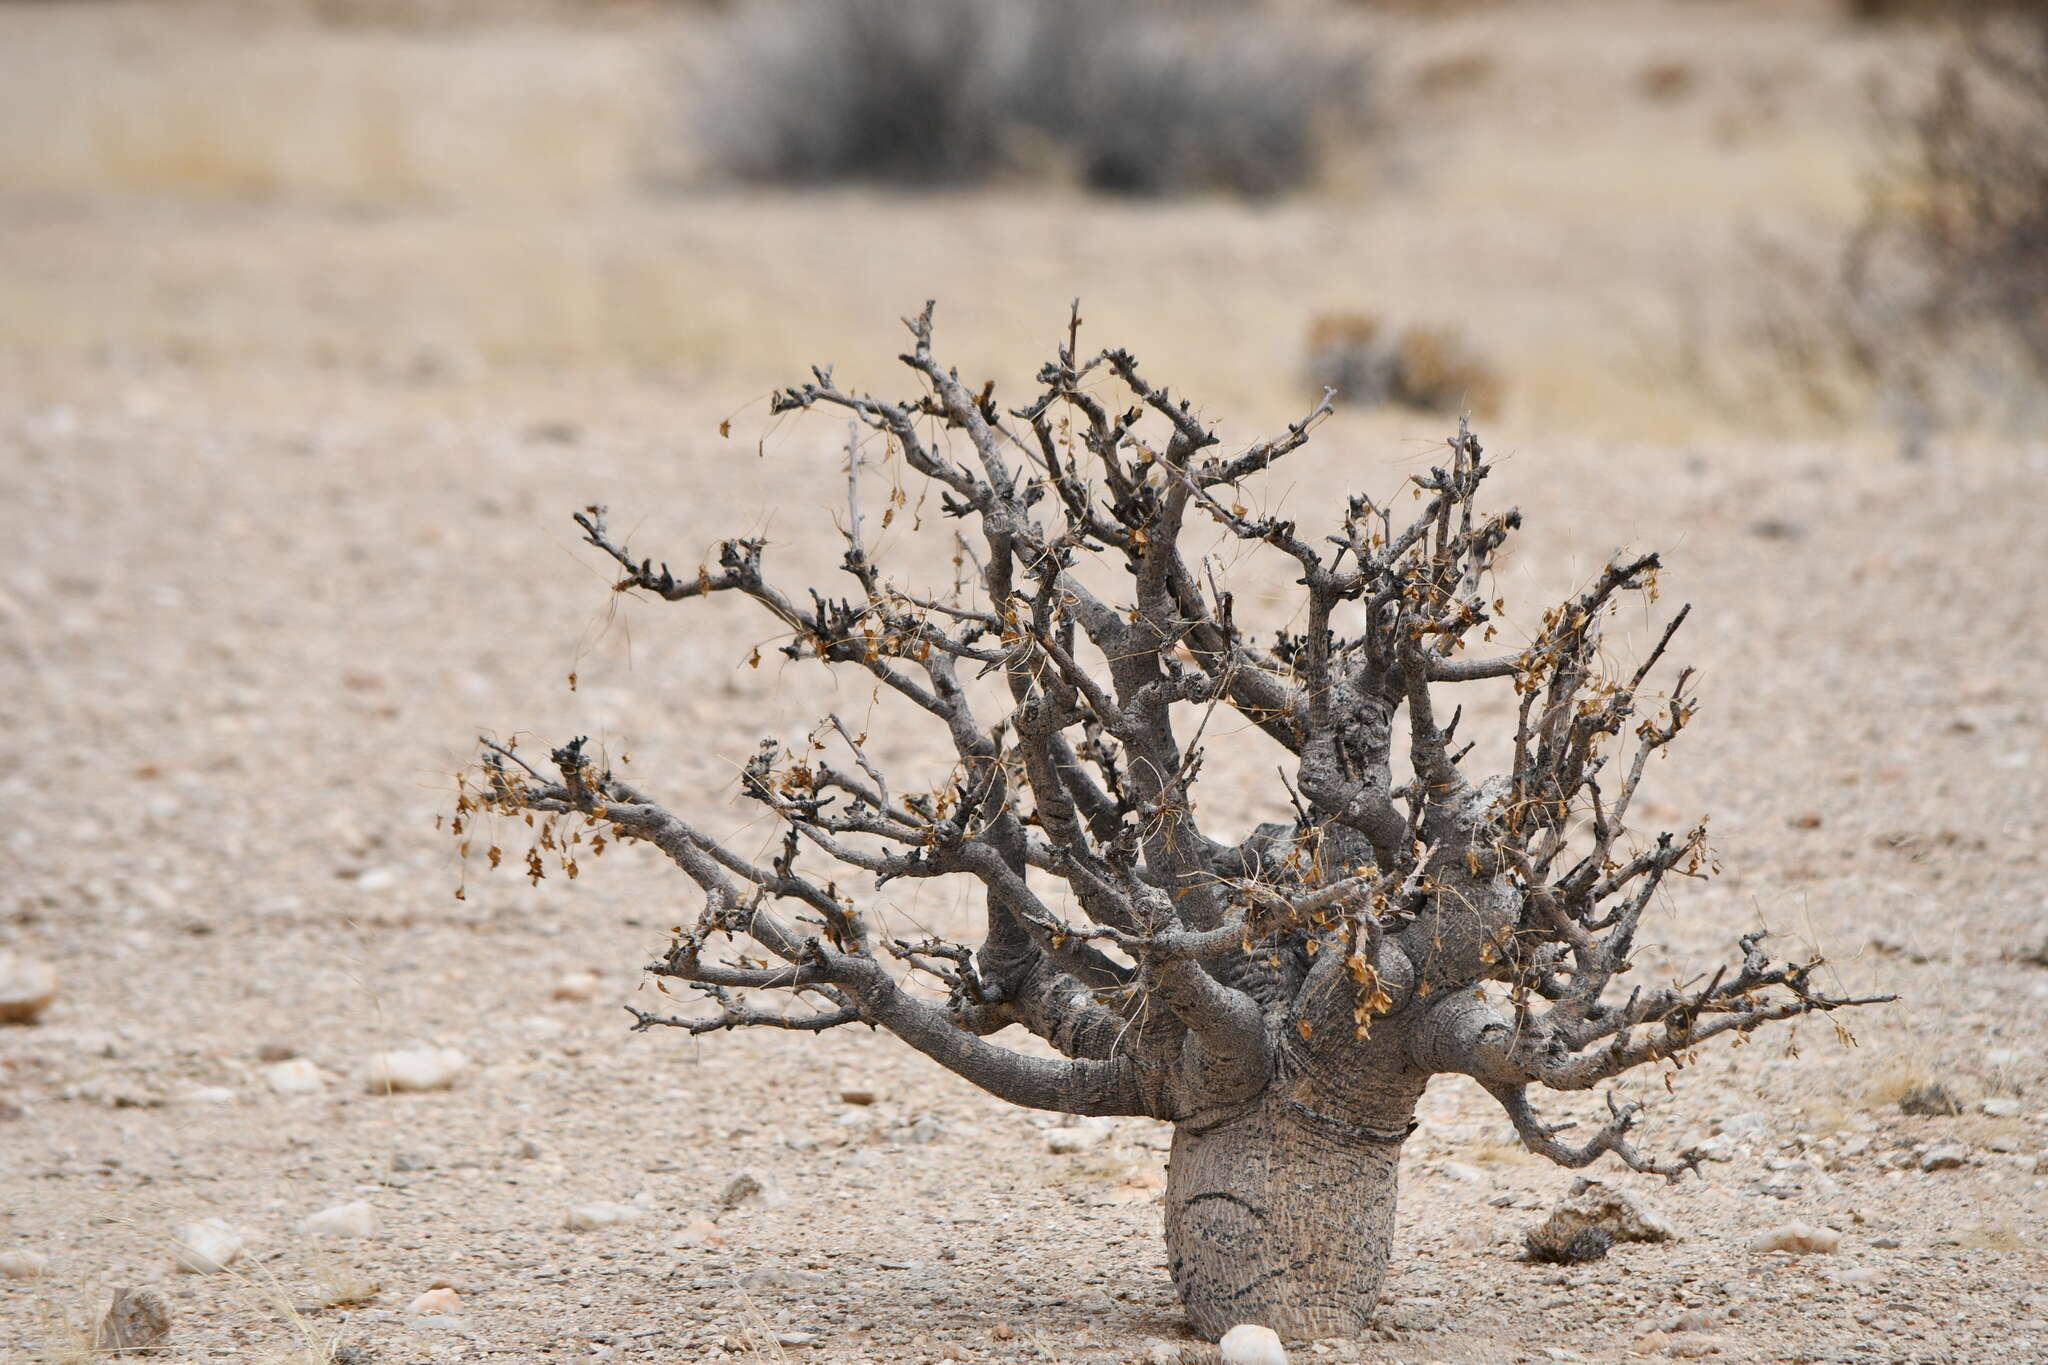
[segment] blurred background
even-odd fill
[[[1882,431],[1910,452],[1934,430],[2027,430],[2041,421],[2048,345],[2048,94],[2042,6],[1945,0],[782,0],[11,0],[0,7],[0,348],[24,395],[88,369],[255,381],[459,386],[604,374],[715,394],[735,406],[819,362],[893,355],[895,320],[930,296],[962,361],[1025,380],[1079,295],[1099,338],[1127,344],[1212,402],[1281,413],[1329,382],[1349,406],[1479,414],[1537,430],[1668,440],[1717,429]]]

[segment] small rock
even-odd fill
[[[237,1093],[231,1088],[219,1086],[194,1088],[183,1095],[180,1102],[195,1105],[220,1105],[233,1103],[237,1098]]]
[[[265,1083],[273,1093],[288,1096],[317,1094],[326,1086],[326,1077],[319,1067],[307,1058],[288,1058],[264,1067],[260,1073]]]
[[[1965,1111],[1961,1101],[1942,1083],[1935,1081],[1915,1086],[1907,1090],[1899,1099],[1899,1109],[1905,1114],[1919,1116],[1951,1117],[1960,1115]]]
[[[1223,1334],[1218,1344],[1223,1365],[1287,1365],[1288,1357],[1279,1337],[1272,1329],[1261,1325],[1239,1324]]]
[[[679,1248],[717,1248],[725,1245],[725,1239],[714,1222],[702,1217],[691,1220],[676,1236],[672,1244]]]
[[[814,1344],[818,1338],[816,1333],[800,1331],[778,1331],[775,1335],[776,1344],[787,1347],[802,1347]]]
[[[563,1223],[568,1230],[580,1232],[596,1230],[641,1221],[646,1215],[646,1211],[631,1205],[604,1203],[595,1203],[575,1206],[568,1210]]]
[[[0,1253],[0,1277],[15,1279],[39,1279],[47,1273],[51,1263],[50,1258],[44,1253],[30,1249],[18,1249]]]
[[[567,973],[557,978],[551,993],[553,999],[565,1001],[587,1001],[594,997],[601,983],[598,974],[586,970]]]
[[[356,1201],[351,1203],[327,1208],[306,1217],[299,1222],[298,1230],[306,1235],[325,1238],[364,1238],[374,1236],[378,1230],[378,1216],[374,1207],[366,1201]]]
[[[153,1354],[162,1351],[170,1331],[171,1315],[168,1299],[157,1289],[117,1290],[106,1314],[98,1325],[93,1342],[95,1350],[111,1354]]]
[[[2012,1097],[1993,1097],[1980,1100],[1977,1107],[1982,1114],[1996,1118],[2011,1118],[2018,1117],[2022,1111],[2021,1101]]]
[[[1832,1229],[1799,1222],[1792,1222],[1775,1227],[1752,1239],[1748,1245],[1751,1251],[1760,1253],[1785,1252],[1796,1254],[1832,1254],[1840,1248],[1840,1234]]]
[[[1447,1161],[1441,1167],[1441,1173],[1448,1179],[1462,1183],[1474,1184],[1485,1183],[1488,1179],[1486,1173],[1477,1167],[1463,1162]]]
[[[402,1150],[393,1154],[390,1164],[393,1171],[400,1172],[418,1172],[433,1169],[437,1163],[440,1152],[429,1149]]]
[[[180,1226],[173,1233],[173,1257],[178,1269],[188,1273],[209,1274],[221,1271],[241,1255],[245,1247],[243,1234],[220,1218],[210,1218]]]
[[[908,1126],[889,1132],[888,1139],[892,1144],[928,1145],[940,1139],[944,1134],[944,1124],[935,1114],[925,1113],[918,1115]]]
[[[290,1044],[274,1041],[260,1044],[256,1050],[257,1061],[265,1063],[275,1063],[291,1060],[299,1055],[299,1049]]]
[[[763,1181],[749,1173],[743,1173],[729,1182],[721,1194],[720,1202],[723,1207],[734,1208],[745,1206],[766,1208],[779,1207],[789,1202],[789,1196],[776,1183]]]
[[[1046,1129],[1047,1149],[1056,1154],[1072,1154],[1089,1150],[1103,1142],[1113,1130],[1109,1121],[1082,1119],[1071,1125]]]
[[[1928,1149],[1921,1157],[1918,1166],[1922,1172],[1931,1172],[1960,1168],[1968,1163],[1968,1150],[1962,1146],[1955,1144],[1941,1144]]]
[[[877,1099],[877,1093],[871,1090],[857,1089],[850,1089],[839,1092],[839,1098],[841,1102],[850,1105],[864,1107],[873,1105]]]
[[[1715,1133],[1735,1138],[1759,1136],[1768,1132],[1770,1127],[1769,1116],[1760,1112],[1750,1112],[1717,1119],[1713,1125]]]
[[[1676,1230],[1667,1219],[1600,1181],[1581,1179],[1573,1185],[1570,1195],[1541,1224],[1525,1233],[1524,1243],[1531,1260],[1572,1263],[1601,1259],[1615,1242],[1666,1242],[1676,1239]]]
[[[365,1088],[372,1093],[424,1092],[448,1089],[469,1063],[466,1055],[455,1049],[424,1047],[381,1053],[371,1060],[365,1079]]]
[[[46,964],[22,957],[9,951],[0,950],[0,1023],[33,1024],[56,999],[59,983],[55,969]]]
[[[454,1316],[458,1314],[462,1306],[460,1297],[453,1288],[441,1287],[428,1290],[415,1298],[407,1308],[407,1313],[423,1316]]]
[[[1144,1344],[1144,1360],[1147,1365],[1181,1365],[1182,1357],[1181,1348],[1178,1344],[1160,1339],[1149,1339]]]

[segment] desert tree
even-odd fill
[[[729,539],[681,575],[629,549],[595,506],[575,514],[587,542],[617,563],[617,589],[675,602],[745,597],[775,621],[790,659],[864,676],[942,736],[951,768],[934,790],[912,789],[873,760],[867,736],[832,716],[802,742],[760,744],[739,783],[780,830],[757,861],[707,833],[575,738],[537,762],[487,740],[459,798],[459,821],[511,816],[533,825],[528,874],[619,840],[653,846],[703,891],[703,911],[647,970],[702,993],[701,1012],[632,1010],[638,1028],[883,1029],[1003,1101],[1080,1115],[1146,1115],[1175,1125],[1164,1212],[1172,1273],[1195,1327],[1210,1338],[1243,1321],[1302,1338],[1357,1334],[1373,1311],[1390,1251],[1398,1155],[1432,1076],[1467,1075],[1492,1094],[1530,1150],[1572,1169],[1609,1154],[1632,1169],[1678,1177],[1696,1158],[1648,1156],[1630,1141],[1637,1108],[1609,1099],[1604,1124],[1573,1142],[1537,1113],[1532,1090],[1584,1091],[1640,1066],[1683,1061],[1710,1039],[1857,1002],[1823,990],[1813,961],[1777,961],[1747,932],[1734,961],[1687,983],[1620,985],[1660,888],[1711,869],[1704,828],[1638,837],[1631,819],[1648,766],[1696,714],[1689,674],[1647,691],[1683,611],[1629,673],[1605,665],[1601,625],[1625,595],[1654,592],[1656,555],[1621,556],[1553,608],[1521,647],[1494,646],[1493,564],[1520,517],[1479,505],[1490,465],[1464,428],[1397,502],[1351,496],[1323,536],[1248,509],[1246,485],[1309,442],[1329,400],[1273,438],[1229,451],[1191,403],[1148,379],[1128,352],[1079,353],[1077,317],[1029,403],[1007,410],[937,358],[929,308],[908,323],[916,396],[897,402],[840,387],[828,369],[774,396],[777,413],[831,410],[846,420],[843,593],[778,585],[761,539]],[[912,534],[957,538],[961,581],[929,591],[886,570],[870,541],[895,508],[861,485],[863,439],[929,482],[944,509]],[[1194,792],[1219,714],[1241,716],[1229,741],[1270,746],[1279,820],[1224,833],[1198,815]],[[892,939],[877,931],[863,884],[935,879],[971,886],[985,922],[978,942]],[[1281,561],[1298,582],[1297,614],[1268,638],[1243,619],[1217,556],[1195,557],[1196,537]],[[1466,687],[1511,690],[1515,728],[1507,771],[1477,778],[1443,693]],[[991,1038],[1017,1025],[1059,1054],[1028,1056]]]

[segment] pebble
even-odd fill
[[[556,979],[551,994],[554,999],[564,1001],[587,1001],[594,997],[601,983],[596,973],[585,970],[566,973]]]
[[[1983,1115],[1998,1118],[2017,1118],[2022,1112],[2022,1105],[2018,1099],[2010,1097],[1994,1097],[1980,1100],[1977,1107]]]
[[[351,1203],[328,1208],[303,1218],[298,1225],[299,1231],[307,1235],[325,1238],[366,1238],[376,1235],[379,1229],[378,1215],[374,1207],[366,1201],[356,1201]]]
[[[233,1103],[238,1098],[236,1092],[231,1088],[219,1086],[196,1087],[181,1096],[181,1103],[200,1105],[217,1105]]]
[[[690,1220],[673,1240],[673,1245],[679,1248],[717,1248],[725,1245],[725,1239],[714,1222],[702,1217]]]
[[[1841,1239],[1839,1233],[1831,1229],[1798,1222],[1791,1222],[1771,1229],[1751,1240],[1748,1245],[1751,1251],[1760,1253],[1785,1252],[1796,1254],[1831,1254],[1839,1249]]]
[[[571,1207],[565,1216],[563,1224],[568,1230],[582,1232],[638,1222],[646,1216],[646,1211],[631,1205],[607,1203],[593,1203]]]
[[[0,950],[0,1022],[24,1024],[34,1023],[56,999],[59,982],[55,969],[47,964],[22,957],[10,951]]]
[[[1070,1125],[1046,1129],[1047,1149],[1056,1154],[1071,1154],[1086,1151],[1100,1144],[1109,1136],[1113,1126],[1108,1120],[1083,1118]]]
[[[1271,1328],[1252,1324],[1238,1324],[1224,1334],[1218,1343],[1223,1365],[1287,1365],[1288,1357],[1279,1337]]]
[[[441,1287],[426,1291],[418,1296],[409,1304],[407,1312],[414,1315],[433,1316],[456,1316],[462,1307],[460,1296],[452,1288]]]
[[[1769,1116],[1760,1112],[1749,1112],[1716,1120],[1713,1126],[1715,1133],[1735,1138],[1759,1136],[1768,1132],[1770,1127]]]
[[[801,1347],[813,1345],[818,1339],[817,1334],[803,1331],[782,1331],[775,1334],[776,1344],[787,1347]]]
[[[422,1092],[448,1089],[469,1064],[468,1058],[456,1049],[423,1047],[397,1050],[379,1054],[371,1059],[365,1078],[365,1088],[372,1093]]]
[[[942,1138],[945,1131],[943,1123],[936,1115],[925,1113],[919,1115],[906,1127],[890,1131],[888,1141],[895,1144],[928,1145]]]
[[[873,1106],[877,1099],[877,1093],[871,1090],[855,1089],[850,1089],[839,1092],[839,1098],[841,1102],[849,1105],[861,1107]]]
[[[239,1257],[245,1248],[245,1239],[241,1232],[220,1218],[210,1218],[179,1226],[172,1234],[174,1260],[178,1269],[188,1273],[207,1274],[220,1272]]]
[[[1471,1184],[1484,1183],[1489,1179],[1486,1173],[1477,1167],[1463,1162],[1447,1161],[1440,1168],[1443,1176],[1454,1181]]]
[[[763,1181],[749,1173],[743,1173],[729,1182],[719,1197],[721,1205],[728,1208],[746,1206],[766,1208],[779,1207],[789,1202],[789,1196],[776,1183]]]
[[[326,1086],[326,1077],[319,1067],[309,1059],[294,1058],[280,1061],[260,1069],[262,1080],[273,1093],[284,1096],[307,1095],[319,1093]]]
[[[0,1277],[15,1279],[37,1279],[47,1274],[51,1263],[50,1258],[44,1253],[29,1249],[18,1249],[0,1253]]]
[[[1959,1168],[1968,1163],[1968,1152],[1965,1147],[1955,1144],[1941,1144],[1929,1149],[1920,1157],[1919,1169],[1928,1172]]]

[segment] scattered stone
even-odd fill
[[[390,1163],[392,1170],[399,1172],[417,1172],[433,1169],[439,1158],[439,1152],[433,1150],[423,1149],[421,1150],[404,1150],[394,1153]]]
[[[1687,1149],[1689,1153],[1698,1155],[1701,1159],[1709,1162],[1726,1163],[1734,1161],[1738,1153],[1737,1142],[1734,1137],[1727,1135],[1715,1135],[1691,1144]]]
[[[1832,1229],[1799,1222],[1792,1222],[1775,1227],[1752,1239],[1748,1245],[1751,1251],[1760,1253],[1785,1252],[1796,1254],[1832,1254],[1840,1248],[1840,1234]]]
[[[939,1140],[945,1133],[943,1122],[935,1115],[928,1113],[919,1114],[908,1126],[891,1131],[888,1135],[888,1142],[900,1145],[928,1145]]]
[[[50,1258],[44,1253],[30,1249],[18,1249],[0,1253],[0,1278],[37,1280],[47,1274],[51,1263]]]
[[[239,1257],[246,1247],[243,1234],[220,1218],[209,1218],[178,1227],[173,1233],[173,1257],[178,1269],[187,1273],[208,1274],[220,1272]]]
[[[1056,1154],[1073,1154],[1089,1150],[1103,1142],[1112,1130],[1112,1125],[1106,1120],[1081,1119],[1070,1126],[1057,1127],[1045,1130],[1048,1150]]]
[[[1288,1357],[1279,1337],[1272,1329],[1261,1325],[1239,1324],[1224,1334],[1218,1343],[1223,1365],[1287,1365]]]
[[[310,1215],[299,1222],[298,1230],[306,1235],[325,1238],[366,1238],[376,1235],[379,1227],[378,1215],[374,1207],[366,1201],[356,1201],[348,1204],[331,1207]]]
[[[365,1088],[372,1093],[426,1092],[448,1089],[469,1064],[467,1056],[455,1049],[424,1047],[386,1052],[372,1058],[365,1079]]]
[[[0,1023],[33,1024],[56,999],[59,983],[55,969],[46,964],[22,957],[10,951],[0,950]]]
[[[1905,1114],[1917,1116],[1952,1117],[1961,1115],[1965,1110],[1961,1102],[1943,1083],[1936,1081],[1911,1087],[1899,1099],[1899,1109]]]
[[[818,1339],[817,1334],[803,1331],[780,1331],[774,1334],[777,1344],[786,1347],[803,1347],[813,1345]]]
[[[584,1232],[641,1221],[646,1215],[646,1211],[631,1205],[607,1203],[593,1203],[571,1207],[565,1216],[564,1225],[569,1231]]]
[[[219,1086],[196,1087],[185,1093],[179,1102],[196,1105],[217,1105],[233,1103],[238,1097],[236,1092],[231,1088]]]
[[[1928,1149],[1921,1157],[1918,1164],[1920,1171],[1929,1172],[1960,1168],[1968,1163],[1968,1150],[1959,1144],[1942,1144]]]
[[[586,970],[567,973],[557,978],[552,991],[552,998],[563,1001],[587,1001],[594,997],[601,983],[599,976],[595,973]]]
[[[682,1249],[705,1248],[717,1248],[725,1245],[725,1239],[714,1222],[708,1219],[700,1217],[689,1221],[673,1240],[673,1245]]]
[[[1601,1259],[1615,1242],[1668,1242],[1676,1239],[1676,1229],[1667,1219],[1600,1181],[1579,1179],[1568,1196],[1543,1223],[1525,1233],[1524,1243],[1531,1260],[1568,1264]]]
[[[788,1203],[790,1198],[776,1183],[763,1181],[749,1173],[742,1173],[729,1182],[721,1194],[720,1202],[723,1207],[734,1208],[743,1206],[767,1208],[778,1207]]]
[[[171,1326],[170,1306],[166,1296],[158,1290],[145,1288],[117,1290],[106,1314],[98,1325],[93,1342],[94,1350],[114,1355],[159,1353],[164,1350]]]
[[[1733,1138],[1738,1138],[1761,1136],[1769,1131],[1770,1121],[1768,1116],[1759,1111],[1718,1118],[1713,1125],[1715,1133]]]
[[[263,1067],[260,1073],[265,1083],[273,1093],[284,1096],[309,1095],[321,1092],[326,1084],[326,1077],[319,1067],[307,1058],[291,1058]]]
[[[862,1107],[871,1106],[875,1103],[878,1097],[875,1091],[859,1089],[849,1089],[840,1091],[838,1097],[841,1102],[849,1105]]]
[[[454,1289],[445,1286],[428,1290],[415,1298],[406,1309],[408,1313],[421,1316],[443,1316],[452,1317],[458,1314],[462,1306],[460,1297]]]
[[[1458,1161],[1446,1161],[1441,1167],[1441,1173],[1448,1179],[1462,1183],[1474,1184],[1485,1183],[1488,1179],[1487,1174],[1478,1167]]]
[[[260,1044],[256,1050],[257,1061],[264,1063],[275,1063],[287,1061],[299,1056],[299,1050],[293,1045],[275,1041]]]
[[[2020,1116],[2022,1109],[2021,1101],[2012,1097],[1994,1097],[1980,1100],[1977,1106],[1980,1112],[1987,1116],[1997,1118],[2014,1118]]]

